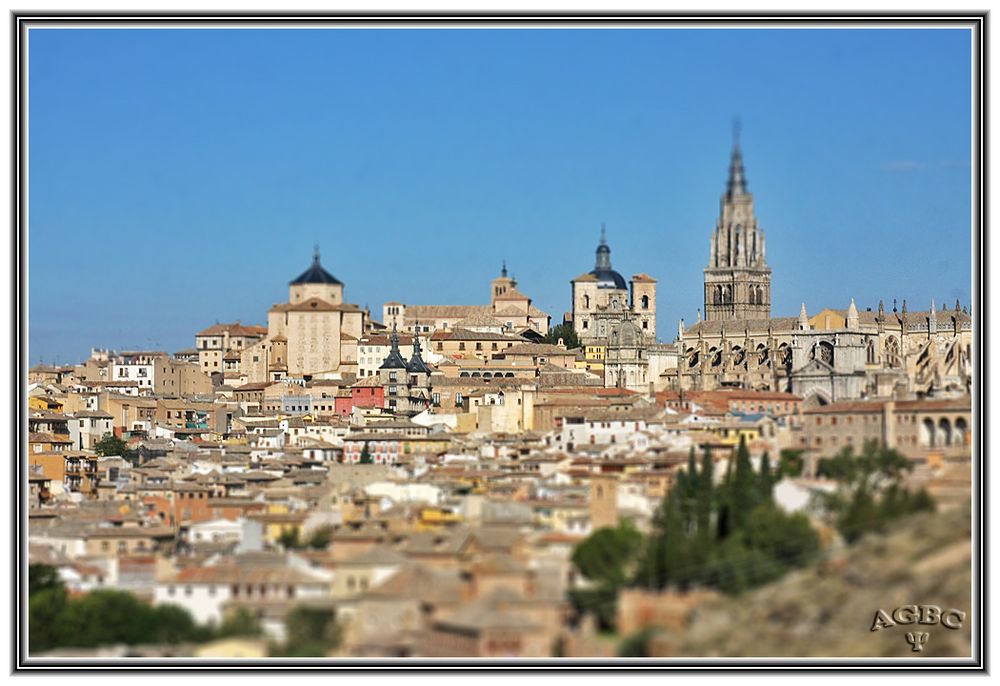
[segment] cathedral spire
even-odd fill
[[[859,328],[859,315],[854,298],[852,298],[847,314],[847,328],[853,330]]]
[[[501,277],[507,278],[508,274],[505,258],[502,262]]]
[[[809,324],[808,317],[804,301],[801,306],[799,317],[799,326],[801,330],[809,330]]]
[[[734,137],[729,170],[729,177],[727,183],[726,197],[731,198],[748,194],[739,139],[740,125],[738,118],[734,123]]]

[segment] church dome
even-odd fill
[[[597,278],[598,284],[598,288],[606,288],[627,290],[627,283],[620,273],[612,269],[610,258],[610,248],[607,244],[603,225],[602,227],[601,241],[596,251],[596,260],[595,269],[588,273]]]
[[[317,284],[344,285],[338,279],[328,272],[321,266],[318,248],[314,254],[313,262],[309,269],[308,269],[288,284],[290,285]]]

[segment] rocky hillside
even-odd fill
[[[714,601],[697,608],[684,632],[656,634],[649,646],[651,655],[674,656],[927,657],[971,657],[971,632],[974,627],[971,600],[971,518],[968,508],[917,515],[898,522],[886,535],[870,535],[828,557],[823,563],[789,575],[776,583],[738,597]],[[967,614],[961,630],[950,630],[942,626],[900,625],[871,632],[876,612],[881,609],[890,614],[898,605],[937,605],[943,610],[954,608]],[[913,652],[905,637],[907,632],[927,631],[930,635],[921,652]]]

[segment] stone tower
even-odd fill
[[[618,523],[618,507],[617,496],[618,480],[614,476],[602,474],[593,474],[590,479],[590,494],[589,511],[591,531],[595,531],[601,528],[616,527]]]
[[[755,217],[752,196],[747,189],[737,128],[732,152],[726,191],[722,197],[720,215],[711,239],[709,266],[704,271],[704,304],[706,321],[759,319],[769,319],[771,315],[771,270],[765,262],[765,236]]]

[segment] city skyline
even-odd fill
[[[33,31],[30,52],[29,362],[80,362],[92,347],[190,349],[194,333],[220,320],[260,324],[319,243],[325,267],[346,284],[344,299],[380,314],[383,302],[470,304],[483,302],[503,260],[524,291],[558,324],[570,306],[570,279],[592,267],[602,221],[607,224],[613,267],[626,276],[644,271],[659,280],[659,338],[672,342],[679,318],[691,325],[702,302],[702,274],[726,176],[733,117],[739,116],[749,189],[768,240],[768,260],[774,270],[773,315],[795,316],[803,299],[810,311],[846,307],[853,296],[861,310],[906,299],[911,310],[971,303],[969,36],[963,31],[837,30],[787,31],[673,29],[661,31],[475,31],[365,31]],[[701,57],[658,82],[642,78],[686,51]],[[342,97],[330,97],[307,78],[323,74]],[[794,65],[780,58],[790,49],[805,53]],[[725,57],[743,56],[735,78]],[[484,65],[493,71],[488,85],[475,76]],[[834,268],[816,275],[819,262]]]

